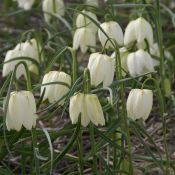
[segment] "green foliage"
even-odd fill
[[[51,24],[45,24],[40,0],[36,2],[31,10],[26,11],[18,8],[17,3],[11,0],[4,0],[0,2],[0,20],[2,20],[0,30],[0,71],[4,65],[14,61],[21,60],[20,64],[24,64],[27,76],[16,80],[14,71],[5,78],[0,79],[1,86],[0,93],[0,175],[29,174],[60,174],[64,175],[83,174],[115,175],[133,174],[138,170],[144,174],[154,173],[155,169],[164,174],[169,175],[170,169],[173,173],[175,163],[170,154],[167,135],[168,130],[167,125],[168,121],[172,119],[172,113],[175,103],[174,93],[173,90],[175,81],[174,76],[175,65],[174,61],[175,49],[175,35],[173,31],[175,26],[175,15],[169,1],[162,2],[150,0],[123,0],[119,1],[113,0],[109,0],[105,3],[100,0],[99,7],[90,6],[81,1],[66,1],[65,11],[66,13],[64,17],[58,17],[53,15],[53,20]],[[160,65],[156,67],[156,71],[146,73],[132,78],[127,72],[127,76],[123,78],[120,60],[117,64],[115,79],[109,88],[103,88],[101,84],[96,87],[89,87],[90,78],[83,79],[83,72],[87,65],[87,62],[90,52],[83,54],[79,51],[71,50],[72,45],[73,35],[76,29],[75,20],[78,13],[84,15],[94,23],[107,37],[110,42],[113,43],[111,39],[94,19],[82,12],[83,8],[94,12],[102,23],[106,14],[108,14],[110,19],[118,22],[124,29],[130,20],[140,16],[144,17],[152,24],[156,42],[158,43],[160,51],[160,57],[156,58],[160,61]],[[37,125],[31,132],[23,128],[20,132],[12,131],[8,131],[5,124],[8,105],[11,91],[15,90],[18,85],[19,90],[27,89],[32,91],[36,99],[38,119]],[[78,92],[84,92],[84,90],[97,94],[103,109],[106,121],[106,125],[102,127],[97,127],[91,123],[87,128],[81,127],[81,114],[77,124],[72,125],[69,116],[69,102],[71,97]],[[133,121],[127,117],[126,104],[126,98],[130,89],[136,88],[140,88],[143,86],[154,91],[154,106],[151,114],[146,124],[141,121]],[[40,54],[40,62],[28,57],[19,57],[3,63],[6,52],[14,47],[20,42],[34,37],[42,46]],[[47,100],[43,102],[42,100],[45,92],[40,96],[40,90],[41,86],[50,86],[54,84],[58,84],[70,88],[69,92],[56,102],[49,104]],[[42,84],[42,77],[51,70],[63,71],[73,76],[71,88],[68,84],[61,82],[55,82]],[[154,135],[158,132],[152,133],[149,128],[152,121],[159,123],[161,133],[158,137],[162,139],[158,144],[154,139]],[[119,54],[117,58],[120,57],[118,46],[114,44],[115,49],[109,50],[105,50],[97,41],[96,51],[105,53],[109,55],[114,51]],[[37,75],[30,73],[25,62],[26,60],[35,64],[39,70],[39,74]],[[170,51],[172,55],[172,59],[166,58],[165,50]],[[62,99],[66,99],[63,106],[57,105]],[[134,52],[136,48],[135,44],[130,51]]]

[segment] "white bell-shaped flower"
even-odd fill
[[[70,98],[70,102],[69,111],[70,118],[72,122],[72,124],[76,124],[78,122],[78,118],[81,114],[81,122],[82,126],[86,127],[89,123],[90,121],[96,125],[105,125],[105,121],[103,112],[102,107],[99,101],[97,96],[94,94],[88,94],[78,93]]]
[[[87,16],[84,15],[83,14],[79,14],[76,19],[76,27],[79,28],[84,27],[88,28],[87,27],[93,30],[95,31],[93,32],[97,32],[98,28],[96,24],[90,19],[87,17],[88,15],[89,17],[90,17],[98,23],[99,23],[96,15],[93,13],[89,11],[84,10],[82,11],[85,15],[86,13]]]
[[[127,111],[128,117],[134,120],[138,119],[142,119],[144,122],[147,119],[151,111],[153,103],[153,95],[152,90],[144,89],[132,89],[129,94],[127,101]]]
[[[17,1],[19,7],[25,10],[30,10],[32,7],[35,1],[36,0],[15,0],[13,1]]]
[[[152,59],[148,52],[145,51],[140,49],[140,50],[137,51],[129,54],[127,58],[127,64],[128,70],[130,74],[132,77],[143,74],[145,73],[154,71],[154,67]]]
[[[64,14],[64,4],[63,0],[44,0],[42,4],[42,9],[44,13],[44,18],[47,23],[51,23],[50,22],[52,18],[52,16],[63,16]]]
[[[74,34],[73,41],[73,48],[77,50],[80,47],[82,53],[86,53],[88,49],[88,47],[92,47],[90,48],[91,52],[94,52],[95,51],[94,47],[96,47],[96,35],[94,31],[94,30],[91,29],[86,27],[82,27],[82,28],[77,29]]]
[[[132,21],[127,25],[124,36],[124,44],[125,46],[129,46],[135,42],[137,42],[137,46],[142,45],[142,47],[139,48],[142,48],[143,46],[145,42],[145,38],[147,40],[150,46],[153,44],[153,31],[151,26],[149,22],[144,19],[144,18],[141,17],[137,19]]]
[[[24,54],[24,53],[21,49],[20,51],[18,50],[10,50],[8,51],[7,51],[4,62],[11,61],[7,63],[6,62],[3,66],[2,75],[4,77],[6,76],[13,71],[15,67],[19,62],[19,60],[9,61],[11,60],[18,57],[22,57]],[[25,70],[23,65],[19,65],[16,72],[16,78],[18,79],[23,75],[25,75]]]
[[[123,37],[123,32],[120,26],[117,22],[113,21],[108,21],[110,22],[105,22],[100,25],[101,27],[107,35],[108,35],[109,39],[107,37],[99,27],[98,32],[98,36],[101,43],[103,47],[107,48],[108,49],[109,47],[114,48],[115,42],[120,46],[123,45],[124,35]]]
[[[26,129],[31,130],[33,126],[34,128],[36,124],[37,115],[36,114],[36,105],[35,100],[33,94],[29,91],[13,91],[15,92],[11,92],[9,101],[8,106],[6,120],[6,124],[7,128],[9,131],[12,130],[20,131],[22,126],[24,126]]]
[[[37,43],[36,39],[32,39],[28,41],[27,41],[17,44],[15,48],[12,50],[7,51],[4,62],[6,62],[18,57],[28,57],[33,59],[39,62],[39,54],[41,50],[41,46]],[[37,75],[38,69],[35,64],[31,61],[27,60],[16,60],[4,64],[3,67],[3,74],[2,72],[3,77],[7,76],[11,71],[13,71],[16,65],[17,64],[21,61],[22,61],[26,62],[30,71],[36,73]],[[23,65],[20,65],[17,70],[17,74],[16,77],[19,78],[23,75],[25,75],[25,70]]]
[[[39,59],[40,55],[39,57],[41,50],[41,45],[38,43],[37,43],[36,39],[32,38],[34,39],[28,40],[27,40],[24,42],[18,44],[15,48],[15,50],[22,50],[24,53],[25,54],[22,56],[27,57],[34,59],[39,62]]]
[[[107,87],[108,86],[112,83],[114,76],[114,72],[113,59],[110,57],[104,54],[97,53],[93,53],[92,55],[91,53],[88,64],[88,68],[90,72],[91,80],[91,84],[95,86],[100,85],[98,84],[103,83],[103,87]]]
[[[67,85],[61,84],[52,84],[46,85],[41,87],[41,95],[43,92],[45,87],[45,93],[43,99],[44,100],[48,99],[48,100],[50,103],[55,102],[59,100],[69,92],[69,88],[71,85],[71,79],[70,75],[67,74],[63,72],[53,71],[48,72],[50,73],[45,74],[44,78],[43,79],[42,84],[45,84],[55,82],[59,82],[64,83]],[[65,99],[64,97],[59,103],[61,106],[64,103]]]

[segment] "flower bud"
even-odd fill
[[[105,125],[105,121],[102,108],[97,96],[94,94],[88,94],[78,93],[70,98],[70,103],[69,110],[70,118],[72,122],[72,124],[74,124],[78,122],[78,118],[81,113],[81,122],[82,126],[86,127],[89,123],[90,121],[96,125]]]
[[[93,32],[97,32],[98,28],[96,24],[90,19],[84,15],[83,14],[79,14],[77,17],[76,22],[76,27],[79,28],[84,27],[88,28],[87,27],[93,30],[95,31]],[[97,22],[98,22],[97,16],[93,13],[88,11],[83,10],[82,12],[93,19]]]
[[[39,75],[39,71],[38,67],[34,64],[31,64],[29,67],[29,71],[37,75]]]
[[[96,47],[96,38],[94,30],[91,29],[86,27],[82,27],[84,28],[80,28],[76,30],[74,35],[73,42],[73,48],[77,50],[80,47],[82,53],[86,53],[88,49],[88,46],[92,47],[92,48],[89,49],[93,52],[96,50],[93,47]]]
[[[150,46],[153,44],[153,31],[151,26],[149,22],[148,22],[143,18],[141,17],[137,19],[130,22],[127,26],[125,31],[124,40],[124,44],[125,46],[129,46],[135,42],[136,41],[138,45],[143,45],[145,39],[147,40]]]
[[[45,87],[45,93],[43,99],[44,100],[49,99],[47,100],[51,103],[59,100],[68,93],[69,89],[68,85],[69,86],[71,86],[71,79],[70,75],[67,74],[63,72],[53,71],[48,72],[50,73],[45,74],[45,75],[43,79],[42,84],[50,83],[55,82],[59,82],[67,84],[67,86],[63,84],[54,84],[46,85],[41,87],[41,95],[43,92]],[[64,99],[62,99],[59,103],[61,106],[64,102]]]
[[[53,15],[63,16],[64,14],[64,4],[63,0],[44,0],[42,4],[42,9],[44,13],[44,17],[46,22],[49,23],[50,23],[51,20]]]
[[[98,84],[103,83],[103,87],[107,87],[108,86],[112,83],[114,75],[114,72],[113,59],[108,56],[104,54],[96,53],[92,53],[94,54],[91,54],[89,59],[88,66],[90,72],[91,80],[91,84],[95,86],[100,85]]]
[[[36,0],[16,0],[18,4],[19,7],[25,10],[30,10],[32,7],[35,1]]]
[[[100,25],[101,27],[108,36],[110,39],[109,41],[107,37],[103,32],[103,31],[100,30],[102,29],[98,29],[98,36],[101,43],[103,47],[107,48],[107,49],[111,47],[112,48],[114,48],[115,42],[119,45],[123,45],[123,32],[121,28],[118,23],[113,21],[108,21],[110,22],[106,22]]]
[[[137,51],[129,54],[127,58],[127,65],[129,72],[132,77],[143,74],[145,73],[154,71],[154,68],[151,56],[145,51],[140,49],[140,50]]]
[[[6,120],[6,124],[7,128],[9,131],[12,130],[20,131],[22,126],[24,126],[26,129],[31,130],[33,126],[34,128],[36,124],[37,115],[36,114],[36,105],[35,100],[33,94],[29,91],[13,91],[15,92],[11,92],[9,101],[8,106]]]
[[[132,89],[129,94],[127,101],[127,109],[128,117],[134,120],[138,119],[142,119],[144,122],[147,119],[151,111],[153,103],[153,95],[152,90],[144,89]]]

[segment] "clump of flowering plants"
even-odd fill
[[[170,1],[148,0],[123,0],[119,1],[111,0],[104,1],[100,0],[74,0],[44,0],[40,1],[34,0],[3,0],[0,4],[1,13],[0,36],[1,71],[0,106],[1,110],[0,125],[0,174],[34,174],[38,175],[45,174],[73,174],[114,175],[160,174],[169,175],[174,173],[174,151],[173,133],[174,129],[173,120],[175,101],[175,97],[173,92],[175,67],[174,59],[175,37],[174,33],[175,21],[175,3]]]

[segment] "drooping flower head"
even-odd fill
[[[34,128],[36,124],[37,115],[36,114],[36,105],[35,100],[33,94],[29,91],[13,91],[15,92],[11,92],[9,101],[8,106],[6,120],[6,124],[7,128],[9,131],[12,130],[20,131],[23,125],[26,129],[31,130],[33,126]]]
[[[71,97],[70,101],[69,112],[70,118],[72,122],[72,124],[76,124],[78,121],[78,117],[81,116],[81,122],[82,126],[86,127],[90,122],[90,121],[96,125],[105,125],[105,121],[103,111],[100,103],[97,96],[94,94],[87,94],[79,93]]]

